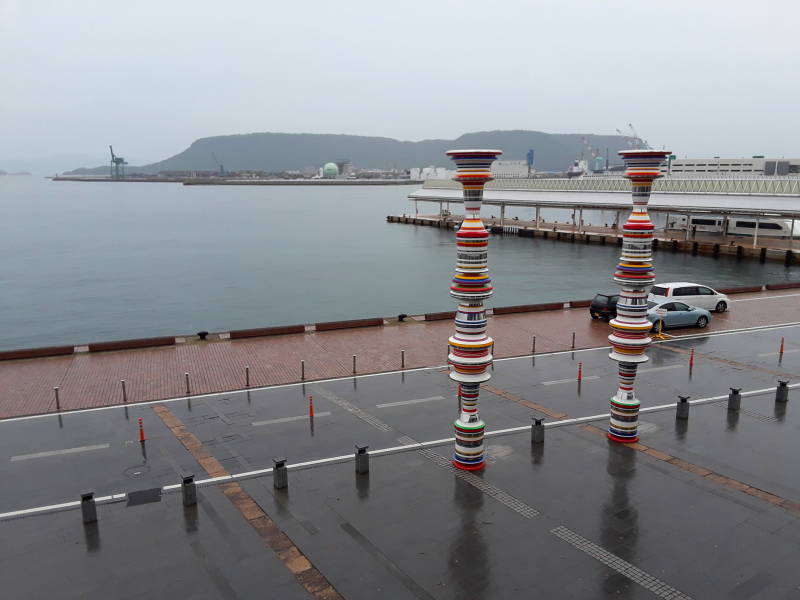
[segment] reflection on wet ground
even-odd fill
[[[800,352],[773,356],[776,339],[784,335],[787,348],[800,347],[800,326],[675,341],[652,347],[650,370],[643,369],[637,382],[643,407],[668,405],[670,409],[641,415],[641,444],[621,447],[606,440],[603,421],[553,427],[554,420],[604,414],[617,383],[613,365],[603,349],[498,362],[481,400],[481,415],[490,430],[522,428],[519,432],[487,438],[488,469],[469,478],[453,471],[448,462],[455,390],[440,369],[293,386],[164,403],[172,424],[148,405],[2,422],[0,474],[10,483],[0,498],[0,513],[72,501],[86,489],[102,495],[141,492],[178,482],[182,473],[191,472],[200,480],[216,473],[237,473],[271,467],[273,458],[286,456],[290,465],[312,461],[288,472],[288,490],[274,490],[271,475],[198,487],[198,505],[183,507],[180,493],[155,494],[146,502],[99,503],[97,524],[83,526],[79,510],[8,515],[0,522],[5,543],[0,550],[0,568],[11,597],[135,597],[143,593],[202,598],[272,597],[307,598],[309,569],[317,569],[343,598],[500,598],[524,596],[579,598],[790,598],[800,585],[795,562],[800,546],[800,489],[796,475],[796,457],[800,451],[800,412],[792,410],[798,391],[792,386],[787,403],[776,401],[777,380],[800,381]],[[679,395],[721,400],[691,405],[688,420],[676,420],[673,407]],[[354,444],[370,446],[370,472],[354,473]],[[533,417],[548,417],[544,444],[532,444],[529,426]],[[743,388],[740,410],[728,411],[726,399],[730,387]],[[279,532],[297,551],[264,543]],[[574,380],[577,361],[593,379]],[[421,450],[408,445],[429,440],[446,440]],[[137,419],[142,418],[147,441],[138,442]],[[308,418],[308,393],[314,393],[315,418]],[[696,361],[690,370],[686,360],[693,347]],[[400,451],[376,452],[403,445]]]

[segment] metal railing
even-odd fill
[[[653,181],[653,193],[734,195],[800,196],[800,178],[790,177],[782,178],[763,177],[761,178],[731,178],[721,179],[713,178],[664,178]],[[486,190],[552,191],[573,192],[630,192],[630,185],[627,179],[620,177],[586,177],[584,178],[524,179],[495,179],[486,185]],[[423,189],[460,189],[460,184],[451,180],[426,180],[423,185]]]

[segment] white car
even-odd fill
[[[672,282],[670,283],[657,283],[649,290],[648,301],[660,303],[668,299],[685,303],[691,306],[702,308],[710,311],[725,312],[730,304],[727,296],[707,286],[688,282]]]

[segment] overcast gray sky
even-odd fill
[[[654,148],[665,145],[681,155],[800,155],[799,0],[676,0],[644,3],[640,0],[416,1],[343,0],[337,1],[90,1],[0,0],[0,159],[75,153],[103,157],[110,142],[124,157],[150,162],[178,153],[198,137],[258,131],[344,133],[387,136],[407,140],[454,137],[464,132],[495,129],[531,129],[549,132],[611,134],[631,123]]]

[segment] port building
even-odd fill
[[[689,175],[712,176],[720,175],[761,176],[775,176],[800,175],[800,158],[794,159],[778,158],[766,158],[762,156],[754,156],[750,158],[723,158],[719,157],[707,158],[675,158],[662,168],[662,173],[670,175]]]

